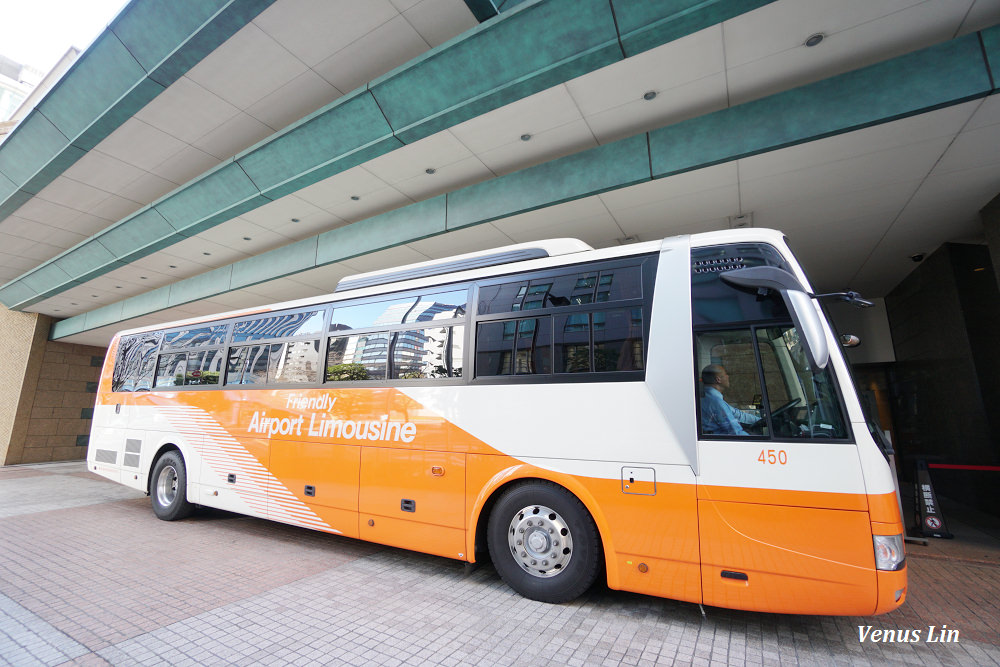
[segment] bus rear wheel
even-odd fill
[[[530,482],[510,488],[499,499],[491,512],[487,532],[490,555],[495,567],[503,580],[518,593],[530,599],[551,603],[568,602],[578,597],[592,585],[598,573],[600,540],[595,525],[586,508],[578,499],[561,487],[545,482]]]
[[[186,470],[183,458],[178,451],[173,450],[165,453],[157,460],[153,468],[150,485],[150,493],[154,513],[160,520],[171,521],[182,519],[190,515],[195,508],[186,498],[187,485]]]

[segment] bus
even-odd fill
[[[157,518],[180,520],[201,505],[472,563],[491,560],[503,581],[527,598],[553,603],[574,600],[600,578],[614,589],[721,607],[795,614],[872,615],[903,605],[907,589],[902,520],[888,460],[873,440],[834,333],[781,232],[761,229],[733,229],[597,249],[572,238],[521,244],[346,277],[324,296],[120,332],[110,342],[99,385],[87,458],[90,471],[149,494]]]

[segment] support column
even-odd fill
[[[25,444],[26,440],[51,320],[44,315],[12,311],[0,306],[0,465],[8,465],[23,462]]]

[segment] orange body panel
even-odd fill
[[[864,494],[815,492],[811,491],[800,491],[698,485],[698,499],[708,500],[747,503],[758,505],[770,505],[832,509],[868,512],[868,497]]]
[[[465,454],[364,447],[362,453],[359,504],[361,514],[395,518],[399,520],[462,529],[466,528],[465,503]],[[403,500],[413,501],[413,511],[406,511],[400,508]],[[465,553],[463,547],[448,555],[453,558],[460,558],[459,553]]]
[[[868,615],[876,608],[874,556],[867,513],[851,511],[727,502],[699,501],[704,597],[705,604],[771,612]],[[724,571],[746,574],[746,580],[723,577]]]
[[[361,448],[356,446],[325,443],[288,441],[272,444],[269,470],[300,500],[316,511],[321,507],[335,508],[353,513],[355,520],[358,509],[358,484],[361,462]],[[315,496],[305,496],[306,485],[314,487]],[[344,532],[348,534],[342,525],[338,525]],[[351,534],[356,535],[357,531],[352,529]]]

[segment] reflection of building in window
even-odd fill
[[[233,341],[236,342],[308,335],[320,335],[325,313],[321,310],[316,311],[293,313],[255,320],[239,322],[234,326]]]

